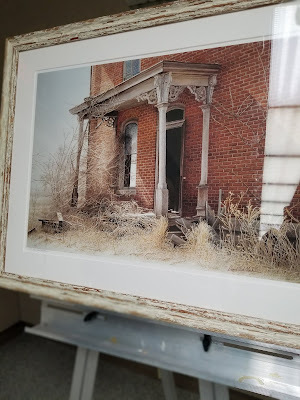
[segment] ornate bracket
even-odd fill
[[[148,92],[142,94],[137,97],[138,102],[142,101],[146,101],[150,104],[162,104],[176,101],[185,88],[185,86],[177,86],[171,85],[171,73],[162,73],[164,74],[159,74],[154,77],[154,84],[155,88]]]
[[[104,116],[102,119],[102,120],[108,128],[109,127],[113,127],[115,122],[117,118],[118,117],[110,116]]]
[[[186,86],[176,86],[172,85],[169,90],[169,94],[168,98],[169,102],[173,102],[177,100],[181,93],[184,91],[185,87]]]
[[[212,101],[212,99],[214,88],[217,83],[217,76],[215,75],[211,75],[208,80],[208,86],[188,86],[188,88],[192,94],[194,94],[196,101],[201,102],[203,102],[203,105],[210,105]]]
[[[188,88],[190,91],[195,97],[196,101],[206,103],[207,99],[207,94],[206,87],[204,86],[199,86],[201,87],[195,86],[188,86]]]

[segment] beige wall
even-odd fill
[[[5,38],[16,35],[88,19],[120,12],[128,10],[126,0],[87,0],[83,2],[79,0],[46,0],[42,2],[38,0],[14,0],[14,1],[1,1],[0,24],[0,91],[2,86],[2,78]],[[0,289],[0,332],[19,321],[20,320],[33,324],[37,322],[39,318],[39,302],[35,300],[30,299],[28,295],[15,293],[11,291]]]
[[[3,289],[0,289],[0,332],[6,329],[10,326],[16,323],[20,320],[20,316],[19,301],[18,294],[14,292]]]

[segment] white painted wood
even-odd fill
[[[74,367],[73,372],[71,388],[69,400],[82,400],[81,394],[84,377],[84,373],[86,366],[87,355],[89,350],[84,348],[78,347],[77,349]]]
[[[199,379],[198,382],[199,388],[200,400],[215,400],[214,391],[214,383],[212,382],[201,379]]]
[[[81,400],[92,400],[94,388],[97,369],[98,363],[98,351],[88,350],[86,364],[84,374],[84,382],[83,382]]]
[[[27,332],[82,347],[151,365],[159,368],[181,373],[212,382],[253,392],[283,400],[294,400],[299,398],[300,394],[299,369],[299,351],[283,348],[277,348],[249,341],[238,341],[233,338],[224,337],[220,335],[212,336],[212,343],[208,352],[204,351],[201,341],[203,334],[200,330],[186,329],[168,324],[107,312],[99,310],[101,317],[89,323],[84,322],[84,317],[91,309],[55,301],[43,300],[42,323],[34,328],[26,328]]]
[[[177,400],[176,386],[175,385],[174,376],[172,372],[168,370],[162,369],[160,369],[160,373],[164,394],[165,400]]]
[[[300,25],[297,16],[299,12],[299,1],[286,8],[278,8],[275,12],[274,35],[275,37],[284,30],[286,31],[284,38],[273,42],[270,64],[269,103],[270,108],[268,112],[266,125],[265,156],[263,174],[263,183],[261,203],[260,236],[264,235],[270,228],[279,228],[284,219],[284,208],[289,206],[300,182],[300,135],[294,133],[299,130],[300,118],[300,95],[298,89],[300,85],[300,69],[298,65],[300,58]],[[276,186],[269,184],[278,184]]]
[[[78,347],[77,349],[76,356],[73,373],[69,400],[92,400],[95,380],[96,376],[98,361],[98,352],[96,351],[90,350],[87,348]]]
[[[230,400],[229,397],[229,390],[227,386],[212,382],[201,379],[198,380],[199,388],[200,400]]]
[[[299,351],[285,348],[278,348],[251,341],[239,341],[233,338],[216,335],[212,335],[212,343],[208,352],[204,351],[201,341],[204,332],[189,328],[177,327],[171,324],[161,323],[99,310],[100,317],[88,323],[84,322],[84,316],[92,310],[81,305],[65,304],[57,301],[43,300],[42,323],[35,327],[26,329],[27,332],[82,347],[155,366],[155,367],[196,377],[207,381],[229,386],[276,398],[282,400],[297,400],[300,396],[299,367]],[[220,395],[226,395],[225,391],[220,387]],[[216,391],[215,386],[213,390],[214,396]]]
[[[212,331],[216,333],[220,332],[230,336],[235,335],[241,338],[255,340],[268,344],[272,347],[276,344],[278,346],[300,349],[299,340],[300,330],[298,325],[294,325],[286,324],[246,317],[242,315],[232,315],[227,313],[179,304],[173,304],[161,301],[159,302],[150,299],[110,292],[103,290],[89,289],[83,289],[77,286],[73,286],[71,290],[68,284],[47,282],[47,286],[43,286],[40,281],[32,278],[23,278],[22,282],[8,274],[8,277],[4,276],[0,281],[0,285],[16,291],[21,291],[42,297],[59,300],[73,304],[73,307],[78,307],[79,304],[92,308],[98,308],[123,313],[130,315],[138,315],[142,317],[181,326],[203,330]],[[87,290],[89,291],[89,295],[85,294]]]
[[[230,400],[229,395],[229,390],[227,386],[214,383],[214,386],[215,400]]]
[[[274,228],[278,229],[284,220],[284,211],[285,207],[289,206],[300,181],[300,135],[294,133],[299,129],[300,119],[300,106],[286,107],[282,105],[275,108],[271,108],[268,113],[266,128],[265,158],[263,172],[263,182],[261,203],[260,236],[263,236],[270,228]],[[299,42],[299,53],[300,51],[300,40]]]

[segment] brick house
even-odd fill
[[[264,222],[272,226],[272,214],[283,214],[284,207],[293,204],[296,215],[300,215],[299,199],[300,195],[299,185],[294,185],[291,195],[281,201],[280,211],[273,212],[277,199],[262,199],[263,180],[264,161],[266,157],[265,146],[271,48],[271,42],[257,42],[229,46],[93,66],[91,70],[90,97],[69,111],[81,120],[90,119],[88,170],[86,196],[108,195],[123,199],[135,199],[140,206],[155,211],[156,215],[165,215],[171,210],[185,217],[205,214],[206,201],[217,212],[220,188],[224,199],[230,191],[236,194],[244,193],[243,203],[250,201],[257,206],[267,205]],[[280,193],[285,191],[285,182],[278,182]],[[98,157],[92,155],[97,147]],[[112,155],[118,153],[117,161]],[[100,160],[102,167],[97,169]]]

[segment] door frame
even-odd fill
[[[174,121],[166,123],[166,134],[167,136],[167,131],[173,129],[177,128],[181,128],[181,142],[180,163],[180,173],[179,180],[180,178],[179,187],[179,193],[178,212],[181,217],[182,215],[182,204],[183,184],[184,178],[183,174],[184,160],[184,155],[185,133],[185,119],[182,120]],[[172,107],[172,109],[182,109],[185,110],[181,107]]]

